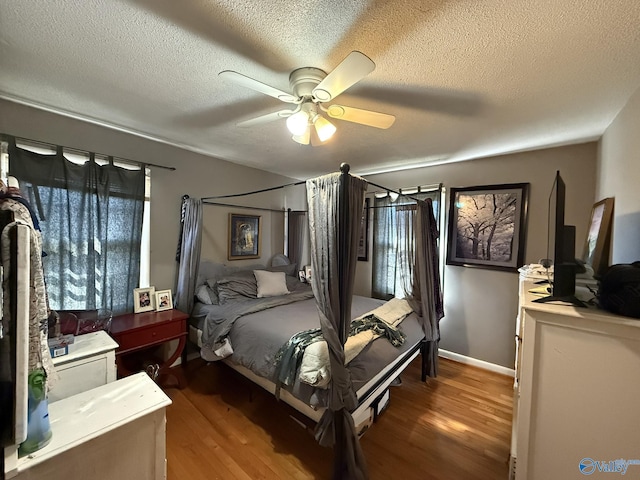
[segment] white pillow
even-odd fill
[[[254,270],[253,272],[255,276],[257,284],[257,298],[269,297],[289,294],[286,284],[285,272],[272,272],[261,270]]]

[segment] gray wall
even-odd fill
[[[597,201],[611,196],[615,199],[612,242],[611,263],[628,263],[640,260],[640,112],[640,89],[638,89],[605,132],[600,143],[598,167]]]
[[[151,180],[151,260],[150,283],[158,289],[174,289],[176,270],[175,255],[179,231],[179,219],[182,194],[187,194],[194,198],[235,193],[291,183],[293,179],[238,165],[202,155],[140,137],[9,102],[0,99],[0,132],[30,139],[82,149],[138,161],[176,167],[175,172],[152,167]],[[283,251],[283,214],[239,209],[204,206],[203,257],[226,263],[227,248],[228,212],[232,212],[262,215],[263,225],[262,257],[258,260],[235,261],[234,263],[266,263],[272,255]],[[285,207],[285,191],[281,190],[254,198],[247,197],[234,203],[278,209]]]
[[[159,288],[174,288],[176,266],[174,258],[179,228],[180,199],[183,194],[198,197],[234,193],[289,183],[292,179],[233,164],[132,135],[0,100],[0,132],[47,142],[71,146],[141,161],[176,167],[174,172],[152,169],[151,252],[151,284]],[[555,169],[560,169],[567,184],[567,222],[577,225],[577,243],[580,247],[584,241],[590,210],[595,198],[597,144],[587,144],[549,149],[372,176],[370,181],[394,188],[443,182],[446,187],[527,182],[531,184],[526,263],[533,263],[546,255],[547,201]],[[445,268],[444,281],[446,318],[442,321],[442,348],[507,367],[513,367],[515,321],[517,298],[517,275],[509,273],[452,266]],[[203,257],[226,262],[228,214],[230,210],[248,213],[253,211],[205,206],[205,227],[203,239]],[[254,211],[263,217],[263,255],[259,262],[266,262],[274,254],[282,251],[283,214]],[[245,204],[282,208],[305,208],[303,187],[244,199]],[[619,210],[616,198],[616,211],[638,215],[637,189],[630,186],[633,178],[620,174],[615,182],[608,180],[600,184],[601,196],[608,196],[607,189],[617,190],[620,183],[635,200],[634,211]],[[356,293],[368,295],[370,291],[371,261],[358,263]],[[614,155],[603,140],[603,168],[608,172],[612,162],[623,163],[634,156],[618,149]],[[631,114],[638,116],[638,93]],[[622,128],[634,126],[621,119]],[[609,138],[618,133],[616,129],[610,129]],[[627,146],[632,152],[634,144]]]
[[[367,177],[373,183],[392,188],[408,187],[442,182],[446,188],[482,185],[530,182],[528,222],[525,263],[537,263],[540,258],[546,257],[548,200],[556,170],[560,170],[567,186],[566,223],[576,225],[576,252],[579,257],[585,239],[591,208],[594,202],[596,178],[597,143],[583,144],[494,157],[459,163],[401,171]],[[445,266],[443,279],[445,308],[445,317],[441,322],[441,348],[467,356],[510,368],[514,365],[514,341],[517,306],[517,274],[469,267]],[[370,294],[371,266],[370,262],[358,262],[357,281],[357,293]],[[448,215],[448,203],[444,209]]]

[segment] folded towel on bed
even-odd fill
[[[366,316],[372,314],[391,325],[396,326],[408,315],[413,311],[406,299],[393,298],[369,313],[362,316],[361,318]]]

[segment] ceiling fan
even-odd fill
[[[288,93],[236,72],[228,70],[220,72],[219,76],[246,87],[276,98],[284,102],[296,105],[295,109],[284,109],[238,123],[237,126],[248,127],[286,118],[286,123],[294,141],[306,145],[315,143],[311,135],[312,125],[320,142],[325,142],[335,133],[336,127],[320,113],[323,112],[332,118],[384,129],[388,128],[395,122],[395,116],[357,108],[334,104],[327,106],[322,104],[329,102],[370,73],[375,69],[375,63],[361,52],[353,51],[329,74],[320,69],[312,67],[305,67],[294,70],[290,75],[289,80],[292,93]]]

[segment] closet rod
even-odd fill
[[[98,155],[119,160],[136,165],[142,166],[146,166],[174,171],[177,169],[175,168],[146,162],[142,162],[125,158],[105,154],[67,146],[53,144],[42,141],[29,139],[22,137],[13,137],[16,141],[20,140],[25,142],[56,149],[60,148],[72,152],[86,154],[94,153],[94,155]],[[11,136],[3,134],[1,138],[6,139],[12,138]]]
[[[287,187],[300,185],[306,183],[306,180],[287,184],[274,187],[271,187],[259,190],[241,193],[217,196],[205,197],[202,198],[203,201],[208,200],[212,200],[216,199],[237,197],[250,195],[255,194],[262,193],[279,189],[282,189]]]
[[[256,207],[241,205],[237,205],[218,202],[214,202],[207,200],[203,199],[202,202],[205,205],[226,206],[224,207],[240,208],[254,210],[266,211],[284,213],[287,211],[283,209],[272,209],[261,207]]]

